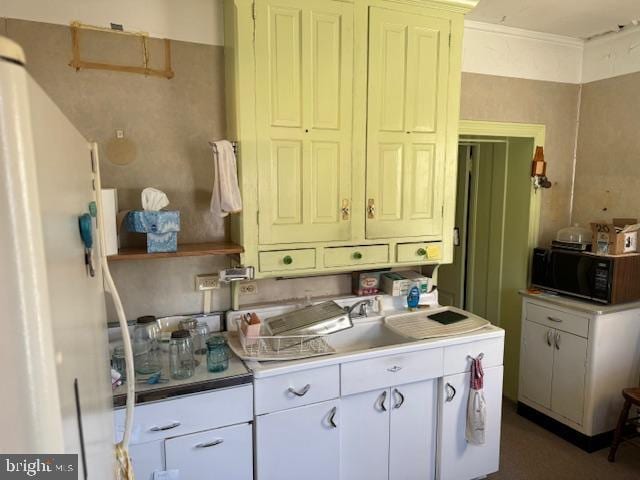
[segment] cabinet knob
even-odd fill
[[[353,259],[358,260],[362,259],[363,256],[361,252],[357,251],[352,254]]]
[[[371,219],[375,218],[376,209],[375,206],[375,200],[371,198],[368,201],[367,211],[368,215],[368,218]]]
[[[419,248],[416,253],[418,254],[416,255],[423,257],[421,256],[426,256],[427,253],[426,249],[422,248]]]
[[[283,257],[283,263],[286,265],[291,265],[293,262],[293,258],[291,256],[287,255],[288,256]]]

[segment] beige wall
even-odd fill
[[[468,73],[462,74],[461,119],[546,124],[546,134],[545,157],[548,163],[547,175],[553,184],[552,188],[541,191],[542,205],[540,236],[540,244],[545,245],[553,239],[557,230],[568,225],[570,220],[571,185],[572,181],[579,89],[579,85],[530,80]]]
[[[583,88],[580,119],[576,170],[573,221],[587,226],[592,221],[631,217],[640,218],[640,72],[585,84]]]
[[[211,156],[206,142],[225,137],[223,47],[172,41],[172,57],[175,76],[172,80],[96,70],[76,71],[68,66],[71,56],[70,30],[65,26],[0,18],[0,33],[16,40],[25,50],[29,72],[87,139],[99,141],[103,187],[118,187],[121,209],[140,208],[140,190],[147,185],[166,191],[171,203],[170,208],[181,210],[180,242],[194,242],[221,239],[225,234],[213,227],[208,211],[213,178]],[[229,265],[226,257],[200,257],[112,263],[112,271],[129,319],[146,314],[160,315],[198,312],[202,307],[202,296],[193,289],[195,274],[216,272]],[[305,280],[266,280],[259,283],[258,294],[241,298],[243,304],[304,297],[309,290],[316,296],[341,294],[350,290],[349,277],[343,275]],[[82,54],[95,59],[134,63],[141,59],[141,50],[130,39],[113,34],[87,33],[81,38]],[[126,167],[113,164],[108,157],[106,145],[114,137],[116,129],[123,129],[127,138],[136,145],[136,160]],[[213,295],[213,309],[229,309],[229,288],[224,288]],[[151,46],[152,63],[156,57],[162,59],[162,45],[154,39]]]

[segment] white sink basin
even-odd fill
[[[327,342],[339,353],[356,351],[407,343],[415,341],[398,334],[387,328],[384,323],[382,316],[377,318],[359,319],[354,320],[354,326],[347,330],[331,334],[327,338]]]

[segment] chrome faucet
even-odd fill
[[[358,301],[349,307],[344,307],[344,310],[348,313],[350,318],[351,318],[354,310],[359,306],[359,311],[356,317],[367,317],[368,315],[367,311],[367,307],[373,307],[373,299],[364,299],[359,301]]]

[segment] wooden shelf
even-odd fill
[[[177,252],[156,253],[148,253],[145,248],[126,248],[120,249],[119,254],[107,256],[108,261],[113,261],[136,260],[199,256],[216,255],[230,255],[242,253],[244,250],[242,246],[228,242],[208,242],[210,243],[179,244]]]

